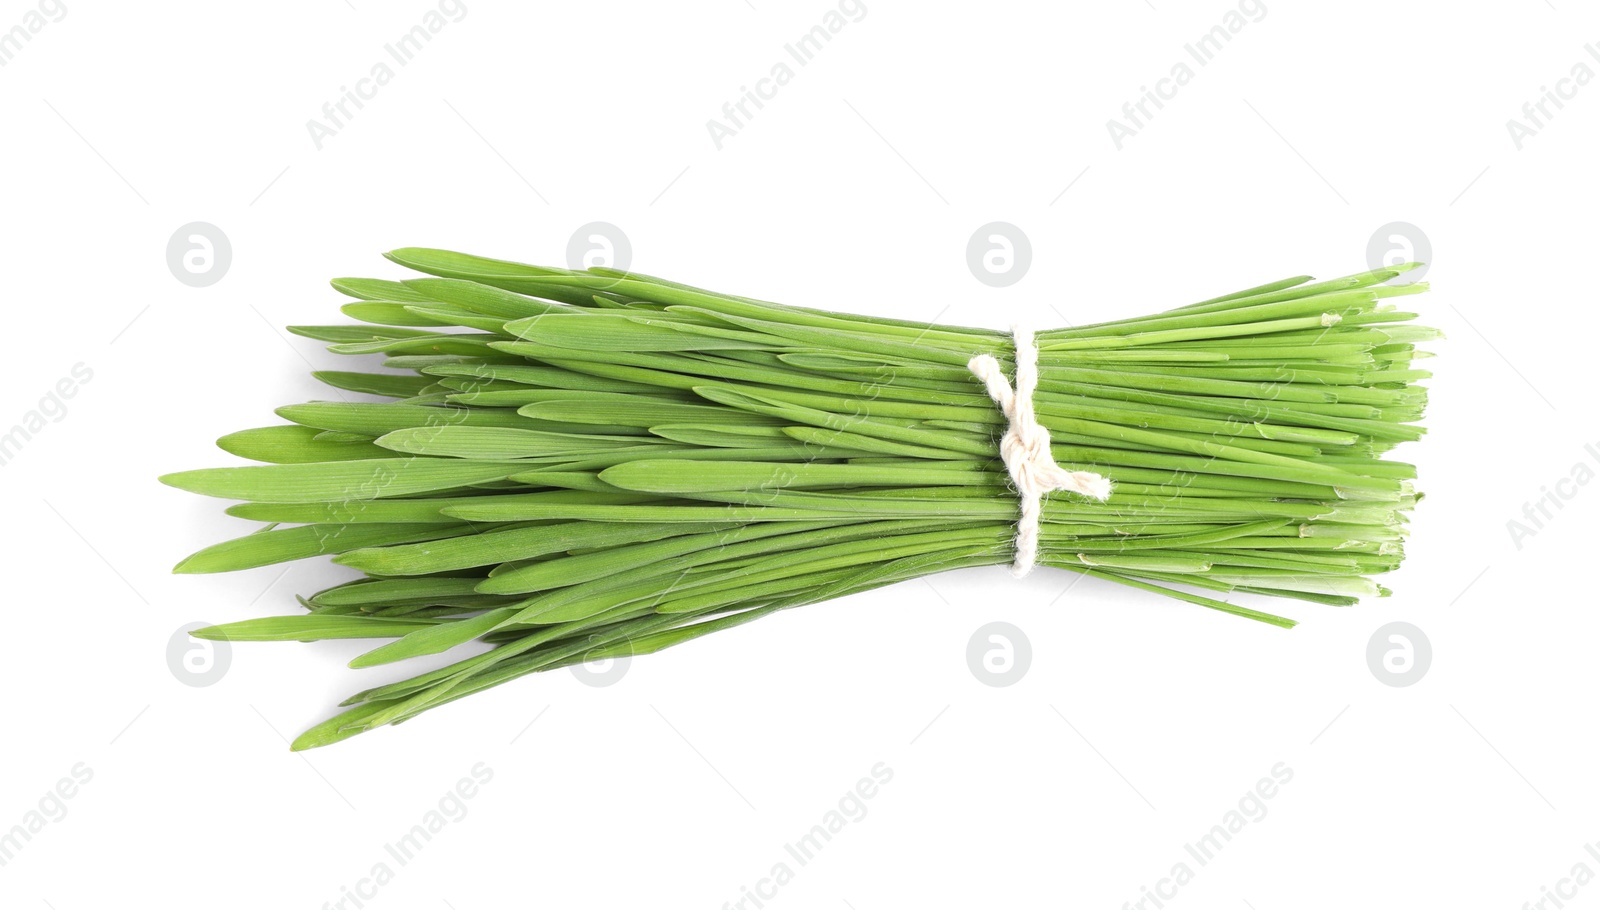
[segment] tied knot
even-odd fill
[[[1032,401],[1037,382],[1037,350],[1031,329],[1019,325],[1013,327],[1015,354],[1014,386],[1008,382],[997,360],[990,355],[976,355],[968,363],[969,370],[985,384],[986,390],[1008,420],[1008,427],[1000,443],[1000,452],[1019,497],[1020,515],[1014,545],[1013,575],[1020,578],[1029,573],[1037,560],[1043,495],[1056,490],[1069,490],[1103,502],[1110,497],[1111,480],[1095,472],[1067,471],[1053,460],[1049,431],[1036,420]]]

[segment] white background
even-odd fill
[[[1585,85],[1519,151],[1505,124],[1588,56],[1600,13],[1571,1],[1268,4],[1145,128],[1116,148],[1105,126],[1231,9],[1226,3],[898,4],[875,0],[719,150],[705,126],[831,9],[826,3],[496,4],[474,0],[319,151],[305,128],[431,7],[420,3],[118,4],[70,1],[0,69],[6,348],[0,430],[23,418],[79,362],[93,377],[1,470],[9,593],[0,650],[5,718],[0,830],[18,823],[79,762],[94,775],[0,870],[3,905],[78,910],[150,895],[172,907],[321,907],[336,904],[478,762],[494,778],[367,906],[467,910],[517,905],[724,907],[787,859],[795,875],[766,906],[874,908],[1006,904],[1122,907],[1187,859],[1195,874],[1173,900],[1182,907],[1523,906],[1584,864],[1600,874],[1595,722],[1593,531],[1600,486],[1566,484],[1564,509],[1518,547],[1506,524],[1600,449],[1594,401],[1597,86]],[[161,472],[232,463],[211,440],[274,420],[273,406],[324,396],[308,366],[358,368],[279,327],[341,320],[331,276],[402,277],[380,251],[421,244],[560,265],[575,227],[599,219],[626,230],[637,269],[731,292],[857,312],[996,326],[1127,317],[1302,272],[1328,278],[1365,269],[1373,231],[1394,220],[1419,227],[1434,251],[1423,321],[1444,330],[1425,442],[1405,448],[1427,493],[1393,597],[1348,609],[1263,603],[1304,621],[1288,632],[1122,589],[1043,570],[1018,583],[1000,568],[947,575],[789,613],[643,659],[611,688],[588,688],[566,671],[522,680],[395,727],[301,756],[285,744],[351,692],[410,669],[347,670],[361,643],[236,645],[222,680],[196,689],[168,668],[167,645],[181,625],[293,612],[294,600],[344,576],[320,560],[221,576],[171,576],[181,556],[251,526],[154,480]],[[976,226],[998,219],[1027,232],[1034,262],[1020,283],[994,290],[969,274],[964,249]],[[1394,620],[1414,622],[1432,640],[1432,669],[1412,687],[1383,686],[1366,665],[1367,639]],[[215,223],[232,241],[230,271],[203,290],[177,282],[164,260],[169,236],[191,221]],[[966,666],[968,637],[991,620],[1024,630],[1034,663],[1016,686],[982,686]],[[894,773],[866,810],[803,868],[783,852],[880,761]],[[1200,868],[1184,851],[1280,761],[1294,777],[1213,861]],[[0,30],[23,22],[34,4],[5,0]],[[1587,884],[1573,906],[1597,906],[1600,884]]]

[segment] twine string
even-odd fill
[[[1037,561],[1043,495],[1056,490],[1068,490],[1104,502],[1111,494],[1111,480],[1095,472],[1067,471],[1053,460],[1049,432],[1036,420],[1033,399],[1038,380],[1038,351],[1031,328],[1019,324],[1012,327],[1015,352],[1014,388],[1007,380],[997,359],[987,354],[973,356],[966,366],[984,385],[1009,422],[1000,444],[1001,455],[1019,498],[1020,513],[1014,544],[1013,577],[1021,578],[1029,573]]]

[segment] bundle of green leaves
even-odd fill
[[[1014,364],[1009,334],[784,306],[603,268],[575,272],[413,247],[387,256],[432,278],[334,280],[357,324],[291,327],[343,354],[382,354],[387,372],[317,372],[327,385],[388,400],[299,403],[277,411],[290,424],[246,430],[219,439],[222,450],[266,464],[186,471],[161,478],[173,487],[239,501],[228,512],[269,526],[190,555],[176,572],[221,572],[325,555],[365,575],[302,599],[303,612],[210,626],[195,635],[231,641],[389,639],[351,662],[366,668],[483,641],[490,646],[447,666],[352,696],[344,711],[296,739],[296,750],[328,744],[533,672],[609,657],[648,653],[787,609],[950,569],[1009,564],[1019,504],[996,444],[1007,422],[966,364],[976,353]],[[1105,503],[1061,491],[1044,502],[1038,563],[1170,596],[1188,603],[1289,628],[1294,620],[1221,599],[1234,591],[1342,606],[1387,591],[1371,579],[1400,565],[1415,468],[1383,457],[1394,445],[1419,438],[1426,397],[1416,344],[1439,336],[1384,299],[1423,291],[1423,284],[1386,285],[1411,264],[1318,283],[1300,276],[1142,317],[1037,333],[1040,378],[1034,406],[1063,468],[1101,473],[1115,484]]]

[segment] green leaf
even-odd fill
[[[235,641],[308,641],[334,639],[398,637],[434,628],[434,624],[377,617],[306,614],[304,615],[266,617],[210,626],[195,630],[190,634],[200,639]]]
[[[527,467],[513,462],[485,462],[415,457],[402,459],[384,458],[338,462],[202,469],[161,476],[162,483],[204,495],[261,502],[299,503],[331,501],[357,501],[452,489],[504,479]]]
[[[342,371],[316,371],[311,375],[330,386],[351,391],[397,398],[403,398],[420,394],[432,381],[425,377],[365,373]]]
[[[377,547],[452,536],[464,526],[458,522],[442,522],[434,524],[343,524],[331,522],[261,531],[216,544],[196,552],[179,563],[173,571],[179,574],[204,574],[252,568],[316,556],[341,553],[364,547]]]
[[[343,461],[399,456],[395,453],[372,444],[370,438],[363,436],[354,442],[322,439],[321,430],[295,425],[285,425],[242,430],[217,439],[218,447],[229,453],[251,460],[281,464]]]

